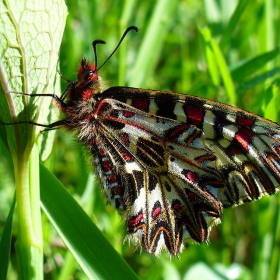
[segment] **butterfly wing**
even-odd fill
[[[157,255],[165,248],[174,256],[183,249],[183,241],[196,242],[207,241],[211,227],[220,221],[223,207],[227,207],[258,199],[263,195],[275,193],[279,187],[280,153],[279,142],[280,130],[277,124],[233,107],[211,101],[190,96],[154,91],[121,87],[109,89],[98,96],[99,105],[95,112],[96,139],[93,148],[101,167],[100,173],[104,190],[116,208],[123,210],[127,220],[127,230],[135,241],[140,243],[146,251]]]

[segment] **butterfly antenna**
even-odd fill
[[[97,58],[97,54],[96,45],[99,44],[106,44],[106,42],[102,40],[94,40],[92,43],[93,48],[94,52],[95,62],[95,69],[96,69],[95,71],[99,70],[97,68],[97,60],[98,62]]]
[[[115,48],[111,54],[104,62],[100,67],[94,69],[98,70],[101,69],[114,54],[117,50],[124,39],[129,31],[132,30],[136,30],[134,31],[138,32],[138,28],[135,26],[132,26],[128,27],[122,36],[118,44]],[[92,44],[93,46],[95,58],[95,67],[97,67],[97,59],[96,48],[96,44],[100,43],[104,44],[105,42],[101,40],[94,40]]]

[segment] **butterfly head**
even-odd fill
[[[101,78],[98,73],[97,69],[93,63],[87,61],[85,57],[83,57],[80,64],[79,69],[78,67],[77,81],[75,84],[75,89],[70,91],[70,98],[72,101],[77,100],[88,100],[89,98],[102,91],[103,87],[101,82]]]
[[[98,70],[102,68],[112,56],[116,51],[125,37],[127,33],[131,30],[135,30],[137,33],[138,28],[134,26],[129,26],[126,30],[123,35],[118,44],[109,57],[105,60],[101,66],[97,67],[98,63],[97,62],[97,55],[96,46],[99,44],[105,44],[105,41],[101,40],[94,40],[92,43],[95,58],[95,62],[94,64],[87,61],[85,57],[82,58],[80,65],[78,69],[77,82],[73,83],[73,87],[67,91],[70,102],[82,100],[88,101],[90,98],[94,98],[95,95],[104,91],[105,87],[102,82],[101,78],[98,73]]]
[[[97,82],[99,77],[97,70],[94,64],[87,62],[85,57],[83,57],[81,61],[80,65],[78,69],[78,73],[77,78],[78,78],[78,82],[77,84],[88,86],[95,82]]]
[[[78,77],[77,86],[80,87],[90,87],[99,81],[100,77],[96,68],[94,64],[90,62],[87,62],[86,58],[84,56],[82,59],[79,67],[78,70],[77,79]]]

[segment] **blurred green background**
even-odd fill
[[[133,24],[139,28],[139,33],[130,32],[118,51],[99,72],[108,87],[120,85],[172,91],[192,94],[231,104],[235,99],[235,105],[279,122],[279,52],[280,2],[275,0],[233,0],[229,1],[225,0],[139,1],[72,1],[68,0],[67,4],[69,13],[60,55],[60,70],[67,79],[75,80],[78,66],[82,56],[94,62],[94,56],[91,43],[96,39],[106,40],[107,45],[98,45],[98,56],[99,66],[109,56],[127,27]],[[45,164],[59,179],[82,205],[110,242],[142,279],[276,279],[280,279],[280,219],[279,215],[280,195],[264,198],[260,201],[224,211],[222,224],[213,228],[210,238],[211,244],[188,245],[179,258],[170,259],[169,254],[163,253],[159,259],[137,249],[127,243],[123,244],[124,236],[124,221],[111,206],[107,205],[101,193],[98,181],[91,173],[90,159],[83,149],[82,145],[66,132],[57,130],[53,151]],[[64,279],[61,274],[66,250],[46,218],[43,223],[45,245],[45,279]],[[13,189],[12,174],[11,179],[7,176],[1,182],[5,187],[0,196],[0,220],[5,221]],[[212,38],[226,61],[226,68],[222,68],[208,52],[210,43],[206,39],[207,31],[211,31]],[[73,279],[87,279],[76,262],[66,262]],[[225,77],[228,73],[234,86],[233,94],[228,88]],[[62,92],[68,84],[62,80]],[[0,163],[5,171],[5,161]]]

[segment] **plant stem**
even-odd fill
[[[38,157],[38,148],[35,144],[31,153],[31,157],[25,156],[19,158],[15,165],[15,174],[17,198],[19,238],[16,243],[16,248],[18,256],[20,279],[43,279],[43,262],[42,239],[40,207],[38,167],[39,162]]]

